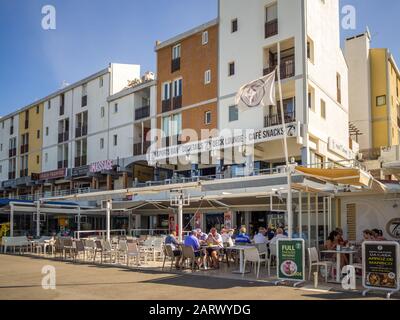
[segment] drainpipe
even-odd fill
[[[10,237],[13,237],[14,233],[14,204],[12,203],[10,203]]]
[[[36,201],[36,220],[37,218],[36,225],[36,236],[39,237],[40,237],[40,201]]]

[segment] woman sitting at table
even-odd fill
[[[341,237],[339,233],[336,231],[332,231],[329,235],[329,236],[327,240],[324,245],[325,249],[330,250],[337,250],[337,246],[341,246],[340,241]],[[348,259],[346,255],[345,254],[341,254],[341,268],[346,265],[348,264]],[[331,257],[334,258],[335,254],[332,254]]]
[[[219,262],[218,253],[219,249],[223,248],[223,240],[221,236],[217,231],[215,227],[211,228],[210,232],[206,241],[208,246],[207,249],[208,256],[212,258],[211,264],[210,266],[215,268],[218,269],[219,267]]]
[[[235,240],[235,244],[242,244],[251,243],[250,237],[246,234],[246,230],[247,231],[245,227],[241,227],[240,230],[239,234],[236,236]]]
[[[339,227],[334,230],[339,233],[339,237],[340,236],[338,241],[340,246],[346,246],[348,242],[347,240],[344,240],[343,235],[343,229]]]

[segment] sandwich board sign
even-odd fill
[[[371,290],[386,291],[388,299],[394,293],[400,291],[399,255],[400,251],[400,247],[399,243],[390,241],[365,241],[362,245],[363,277],[363,286],[366,290],[363,291],[363,297]]]
[[[277,244],[277,278],[281,280],[276,283],[287,281],[298,282],[294,285],[296,285],[305,281],[305,244],[303,239],[278,239]]]

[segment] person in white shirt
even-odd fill
[[[226,229],[222,229],[221,231],[221,235],[223,242],[223,244],[227,244],[227,247],[230,247],[234,245],[232,238],[233,232],[235,230],[231,229],[232,230]]]
[[[285,234],[284,236],[284,232],[282,228],[278,228],[276,231],[276,233],[274,237],[270,242],[271,245],[276,245],[277,240],[281,238],[288,238]]]
[[[213,267],[217,269],[219,268],[219,263],[218,252],[220,248],[223,248],[223,240],[221,235],[217,232],[216,228],[211,228],[210,232],[207,239],[207,243],[209,246],[207,249],[208,256],[210,256],[212,260],[212,264],[211,267]]]
[[[267,230],[263,227],[260,227],[258,233],[254,236],[253,240],[255,244],[265,244],[269,242],[266,236],[265,237],[266,231]]]

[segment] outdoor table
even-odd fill
[[[239,259],[239,270],[236,270],[232,272],[235,273],[240,273],[240,274],[244,273],[248,273],[251,271],[247,271],[245,270],[244,261],[244,250],[250,248],[255,248],[255,246],[253,245],[246,245],[248,246],[242,245],[236,245],[234,246],[225,248],[225,249],[230,250],[238,250],[240,258]]]
[[[328,254],[336,254],[336,270],[337,268],[336,275],[336,281],[334,282],[340,283],[341,281],[341,276],[340,278],[341,272],[341,267],[340,269],[341,261],[341,254],[349,254],[350,259],[349,262],[350,265],[353,265],[353,254],[357,253],[357,251],[356,250],[348,249],[343,249],[339,250],[325,250],[321,251],[321,253]]]

